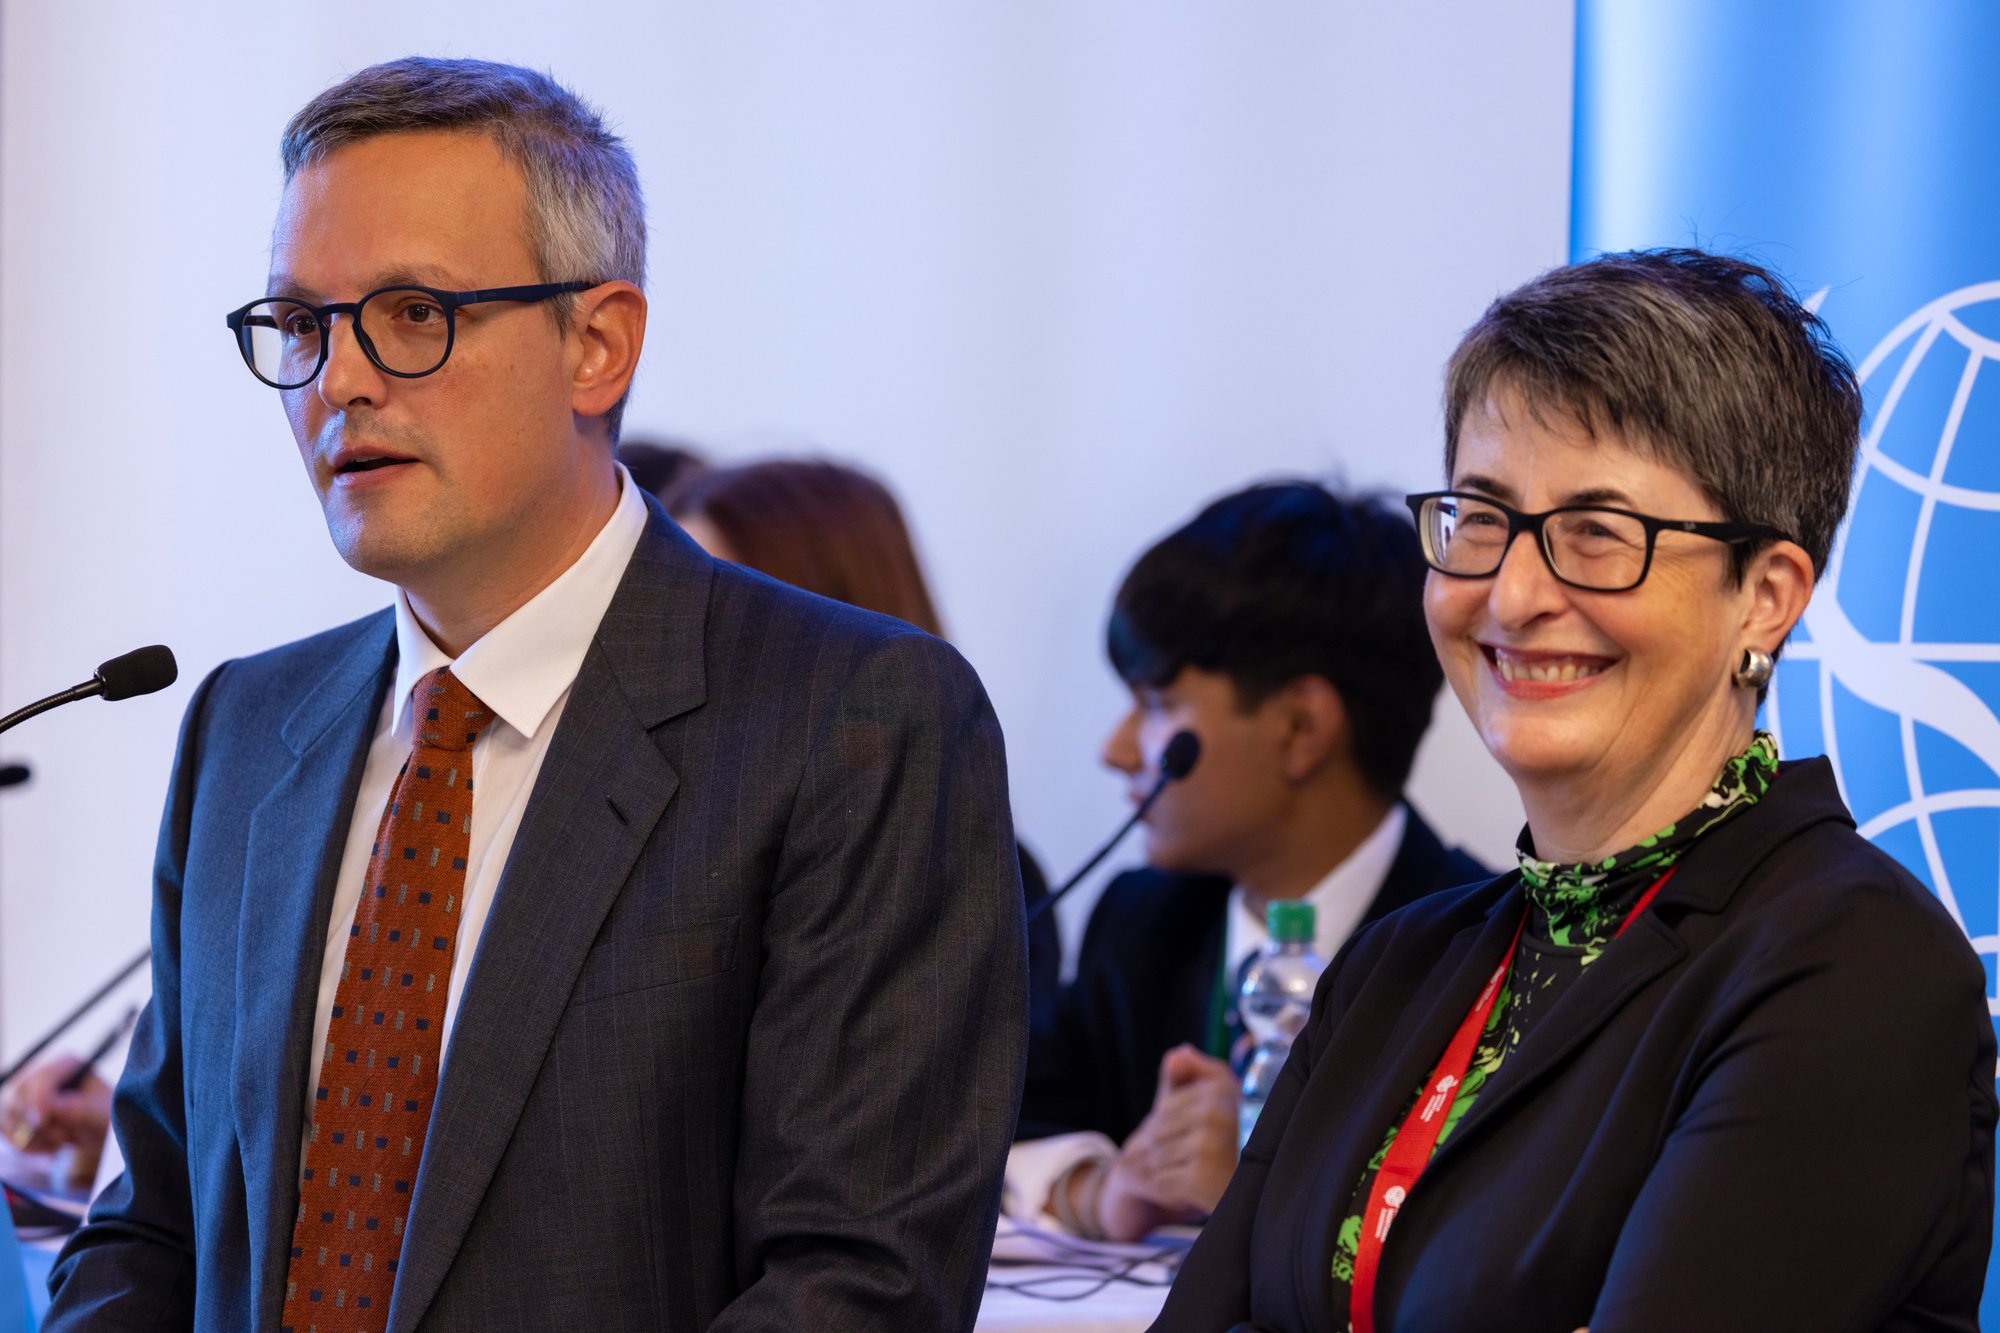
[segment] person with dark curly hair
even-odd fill
[[[1050,1020],[1033,1027],[1021,1130],[1009,1163],[1009,1209],[1087,1235],[1131,1240],[1162,1224],[1199,1220],[1215,1206],[1238,1159],[1239,1079],[1229,1060],[1242,1032],[1235,1005],[1242,968],[1266,939],[1266,905],[1300,899],[1314,906],[1318,949],[1331,958],[1353,928],[1429,891],[1487,877],[1484,866],[1445,845],[1401,795],[1443,679],[1421,618],[1424,562],[1408,517],[1384,500],[1343,496],[1307,481],[1260,484],[1218,499],[1139,558],[1118,591],[1107,629],[1108,653],[1133,702],[1104,744],[1104,759],[1142,800],[1171,736],[1187,729],[1202,743],[1195,770],[1166,789],[1145,817],[1146,867],[1117,877],[1095,906],[1075,971]]]

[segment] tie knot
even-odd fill
[[[445,666],[420,679],[413,692],[416,743],[422,747],[449,751],[468,751],[495,715]]]

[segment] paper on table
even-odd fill
[[[20,1151],[6,1135],[0,1135],[0,1182],[46,1208],[80,1219],[86,1214],[89,1200],[88,1194],[67,1186],[71,1150],[66,1149],[53,1153],[28,1153]]]

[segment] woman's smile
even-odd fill
[[[1511,698],[1523,700],[1555,699],[1574,695],[1598,682],[1606,672],[1616,665],[1616,659],[1600,655],[1516,648],[1483,642],[1481,646],[1494,678]]]

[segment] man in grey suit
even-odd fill
[[[619,416],[644,335],[644,223],[632,160],[588,108],[543,75],[482,62],[405,60],[363,71],[315,99],[290,125],[268,295],[229,315],[247,366],[281,396],[336,545],[353,567],[397,585],[395,606],[365,620],[217,669],[194,695],[185,724],[157,856],[153,1000],[138,1028],[113,1115],[128,1166],[55,1265],[50,1330],[956,1329],[972,1324],[1019,1093],[1025,1001],[1021,913],[999,730],[975,676],[947,646],[905,625],[808,596],[702,554],[612,461]]]

